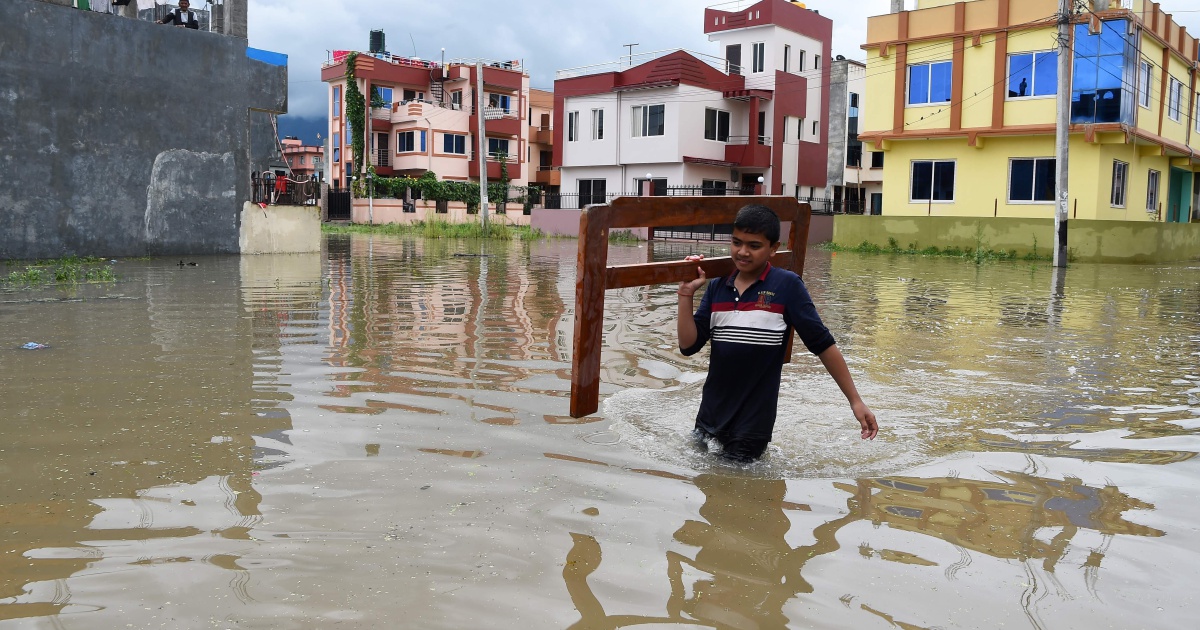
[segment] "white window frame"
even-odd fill
[[[1146,208],[1147,212],[1156,213],[1158,212],[1159,193],[1161,184],[1161,172],[1153,169],[1148,170],[1147,189],[1147,197]]]
[[[507,114],[512,114],[512,96],[508,94],[498,93],[485,93],[489,107],[497,107],[503,110]],[[497,102],[500,105],[491,105],[492,97],[496,97]]]
[[[1007,101],[1020,101],[1024,100],[1057,98],[1057,84],[1055,92],[1051,94],[1033,95],[1036,83],[1036,70],[1038,63],[1038,55],[1056,54],[1056,50],[1043,50],[1041,51],[1031,51],[1008,53],[1008,64],[1005,79],[1004,93]],[[1030,86],[1030,96],[1008,96],[1009,88],[1009,84],[1012,74],[1012,69],[1011,65],[1013,56],[1031,55],[1034,59],[1030,69],[1034,81]]]
[[[604,140],[604,108],[595,108],[591,110],[592,116],[592,140]]]
[[[820,69],[821,56],[819,55],[814,55],[814,69]]]
[[[752,59],[751,72],[753,74],[761,73],[765,72],[765,52],[766,42],[754,42],[751,46],[751,55]]]
[[[467,139],[465,135],[461,134],[443,133],[443,154],[452,155],[467,155]],[[456,142],[455,142],[455,138],[463,138],[463,151],[459,152],[454,150]],[[450,138],[451,150],[446,152],[446,138]]]
[[[578,141],[580,136],[579,129],[579,111],[568,112],[568,130],[567,141],[572,142]]]
[[[951,68],[951,81],[953,81],[953,60],[939,60],[914,64],[910,64],[906,69],[905,82],[905,107],[925,107],[949,104],[953,98],[953,87],[951,86],[949,100],[934,102],[930,100],[920,103],[911,103],[912,72],[914,68],[925,67],[928,74],[928,82],[927,80],[928,91],[925,98],[932,99],[932,68],[937,65],[944,64],[950,64]],[[1007,75],[1004,80],[1007,83]],[[1007,84],[1004,90],[1007,91]]]
[[[1150,109],[1153,76],[1152,73],[1152,67],[1149,61],[1141,60],[1139,68],[1139,93],[1138,98],[1139,102],[1139,106],[1145,109]]]
[[[402,154],[420,154],[424,152],[421,148],[421,140],[425,133],[424,130],[406,130],[396,132],[396,145],[394,150],[397,155]],[[405,143],[401,141],[402,136],[411,134],[412,150],[400,150]],[[374,134],[372,134],[372,151],[374,151]]]
[[[922,160],[910,160],[910,176],[908,184],[909,203],[918,204],[952,204],[956,202],[957,192],[957,159],[922,159]],[[929,163],[932,165],[931,170],[931,183],[930,196],[932,199],[933,193],[933,187],[936,177],[936,165],[940,163],[949,163],[954,165],[954,178],[952,186],[952,196],[950,200],[916,199],[912,198],[912,180],[915,167],[918,163]]]
[[[488,150],[488,159],[497,160],[500,154],[499,152],[493,152],[492,147],[493,142],[499,143],[501,142],[505,143],[506,149],[504,152],[507,157],[511,158],[513,154],[511,151],[511,140],[506,138],[492,138],[487,138]]]
[[[1183,84],[1171,75],[1169,86],[1167,109],[1167,114],[1169,119],[1176,122],[1180,122],[1183,108],[1182,102],[1183,90]]]
[[[665,136],[665,103],[658,103],[656,104],[650,104],[633,106],[631,124],[632,130],[632,137],[652,137]],[[649,130],[649,124],[650,110],[655,107],[661,107],[663,112],[664,128],[662,133],[651,134],[647,133]]]
[[[1110,193],[1110,206],[1117,208],[1125,208],[1126,204],[1128,188],[1128,174],[1129,164],[1119,160],[1114,160]]]
[[[783,72],[790,72],[790,66],[791,46],[786,44],[785,43],[783,50]]]
[[[727,143],[732,121],[731,112],[717,108],[705,107],[705,120],[704,139],[708,141]],[[709,111],[715,112],[714,129],[713,138],[709,138],[707,134],[707,120]],[[720,130],[720,126],[722,115],[724,115],[726,132],[725,138],[721,138]]]
[[[1037,162],[1043,161],[1056,162],[1056,158],[1052,157],[1022,157],[1020,158],[1010,158],[1009,162],[1008,179],[1008,184],[1006,188],[1007,203],[1013,205],[1055,205],[1055,200],[1053,194],[1049,200],[1040,200],[1036,199],[1026,200],[1015,200],[1011,198],[1012,190],[1012,176],[1014,163],[1021,161],[1033,162],[1033,178],[1031,182],[1032,187],[1031,198],[1038,188],[1037,183]]]

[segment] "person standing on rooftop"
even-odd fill
[[[195,12],[190,10],[190,4],[189,0],[179,0],[179,7],[171,11],[162,19],[157,22],[161,24],[171,24],[178,27],[184,27],[195,30],[199,30],[199,24]]]

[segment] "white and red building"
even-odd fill
[[[554,164],[561,169],[561,192],[580,194],[580,205],[599,202],[615,193],[637,193],[648,177],[656,194],[664,194],[668,186],[702,187],[714,192],[731,188],[752,188],[766,194],[817,195],[827,187],[829,86],[832,21],[799,4],[780,0],[763,0],[741,11],[705,9],[704,28],[711,41],[720,42],[722,58],[684,51],[633,56],[613,64],[560,71],[554,84]]]

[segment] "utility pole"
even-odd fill
[[[1069,139],[1071,97],[1069,80],[1071,69],[1071,31],[1074,0],[1059,0],[1058,31],[1058,81],[1057,100],[1058,116],[1056,126],[1056,202],[1054,222],[1054,236],[1053,267],[1063,268],[1067,267],[1067,245],[1068,225]]]
[[[483,76],[484,66],[482,62],[476,62],[476,93],[477,129],[477,150],[480,168],[480,210],[485,235],[488,227],[487,159],[487,143],[485,135],[485,105],[483,88],[484,84]]]

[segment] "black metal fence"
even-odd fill
[[[352,217],[351,211],[352,203],[351,193],[349,189],[332,188],[328,190],[326,197],[327,203],[327,220],[332,221],[349,221]]]
[[[314,205],[318,203],[320,192],[320,182],[315,179],[294,180],[284,176],[279,176],[268,172],[262,174],[252,173],[251,180],[251,203],[271,205]]]

